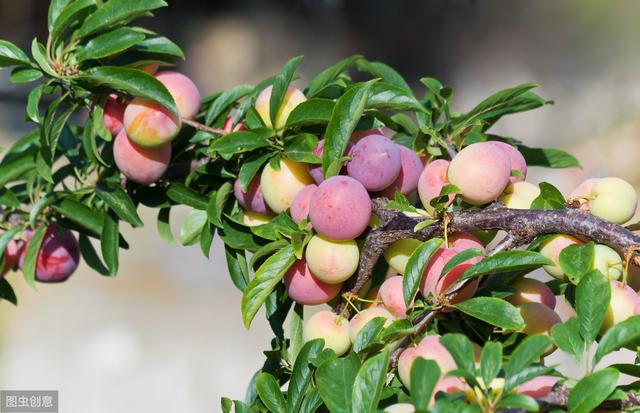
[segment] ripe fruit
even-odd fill
[[[502,149],[506,153],[509,158],[510,162],[510,169],[518,171],[523,176],[510,176],[510,182],[513,183],[523,181],[526,177],[527,172],[527,168],[526,161],[523,156],[518,150],[518,149],[511,145],[500,141],[489,141],[488,143],[496,147]]]
[[[570,195],[570,199],[572,198],[578,200],[580,205],[580,209],[587,212],[589,211],[589,198],[593,187],[601,178],[589,178],[584,181],[577,187],[573,191]]]
[[[440,247],[432,257],[424,272],[420,286],[420,290],[423,296],[428,299],[431,297],[435,302],[442,302],[449,287],[455,284],[458,280],[468,268],[479,261],[482,257],[476,257],[458,265],[453,268],[440,278],[440,275],[447,262],[461,251],[455,248],[446,248]],[[449,298],[448,303],[453,304],[463,301],[472,297],[476,290],[478,283],[478,279],[474,279],[461,290],[453,294]]]
[[[266,203],[273,212],[280,213],[289,208],[295,196],[306,186],[313,183],[312,179],[309,175],[305,164],[299,163],[285,157],[280,160],[280,169],[275,169],[268,163],[264,168],[261,175],[260,182],[264,199]]]
[[[269,223],[273,217],[273,215],[269,213],[264,214],[251,211],[247,209],[243,211],[243,225],[250,227],[262,225]]]
[[[549,335],[552,327],[561,322],[561,320],[557,313],[546,305],[538,302],[524,302],[518,308],[526,326],[520,331],[527,335],[542,334]]]
[[[4,251],[1,255],[4,259],[4,265],[0,273],[0,277],[4,276],[8,272],[14,269],[18,263],[21,251],[24,247],[24,242],[14,240],[10,240],[7,244]]]
[[[394,182],[379,194],[388,198],[393,199],[396,191],[400,191],[402,194],[406,195],[417,189],[419,179],[423,169],[423,165],[422,162],[415,152],[404,146],[396,144],[396,146],[399,150],[401,166],[399,174]]]
[[[126,132],[130,139],[138,145],[146,147],[156,147],[168,143],[176,137],[181,127],[181,122],[180,118],[170,113],[169,111],[153,101],[141,98],[134,98],[126,107],[124,115],[124,123]]]
[[[632,218],[635,212],[637,204],[637,194],[632,185],[622,179],[614,177],[609,177],[601,179],[593,185],[590,195],[589,208],[590,212],[594,215],[607,220],[616,224],[623,224]]]
[[[518,209],[530,209],[532,201],[540,195],[540,188],[537,186],[528,182],[520,181],[511,184],[506,188],[504,193],[500,200],[504,203],[507,208]]]
[[[600,330],[600,334],[604,334],[608,329],[617,324],[636,314],[636,307],[638,304],[638,297],[635,291],[630,287],[618,281],[610,281],[611,293],[610,303],[607,310]]]
[[[328,284],[321,281],[314,277],[307,265],[305,260],[297,260],[289,269],[284,277],[284,281],[289,297],[297,303],[305,305],[317,305],[325,303],[334,298],[340,290],[341,284]]]
[[[443,376],[450,371],[456,369],[456,363],[446,348],[439,341],[440,337],[433,335],[424,337],[416,347],[408,348],[402,352],[398,360],[398,374],[401,381],[407,388],[410,388],[410,375],[411,369],[416,358],[420,357],[429,360],[435,361],[438,365],[441,371],[441,375]]]
[[[447,172],[450,162],[442,159],[438,159],[428,163],[420,175],[418,185],[418,190],[419,196],[424,208],[428,211],[434,211],[430,204],[431,200],[439,196],[444,186],[448,184],[447,177]],[[454,195],[452,194],[448,196],[449,200],[449,204],[453,201]]]
[[[349,336],[352,342],[354,342],[358,333],[359,333],[361,329],[365,327],[368,322],[375,318],[380,317],[386,319],[384,326],[386,327],[395,320],[394,316],[386,309],[380,306],[373,306],[363,310],[352,318],[349,323]]]
[[[379,295],[385,306],[391,314],[398,318],[404,318],[407,314],[407,307],[404,300],[403,293],[403,276],[392,276],[384,281],[380,287],[379,291]]]
[[[434,388],[433,393],[430,400],[429,405],[430,407],[435,401],[435,396],[440,392],[451,394],[464,391],[466,388],[465,382],[456,377],[447,376],[440,379]]]
[[[79,244],[72,232],[54,223],[48,226],[46,231],[37,256],[35,279],[40,282],[49,283],[62,282],[68,279],[74,272],[79,264],[80,254]],[[21,250],[20,263],[21,268],[24,263],[27,247]],[[32,234],[25,232],[25,238],[30,239]]]
[[[594,250],[594,257],[592,267],[592,269],[598,270],[606,277],[610,280],[618,280],[622,275],[624,268],[621,256],[616,251],[606,245],[596,244]]]
[[[144,185],[148,185],[155,182],[164,175],[171,161],[171,143],[156,147],[143,147],[138,145],[129,139],[125,130],[121,130],[115,139],[113,146],[113,156],[117,167],[129,180]]]
[[[351,161],[348,162],[347,169],[349,176],[357,180],[369,191],[380,191],[391,185],[399,175],[401,167],[400,154],[396,144],[385,136],[381,135],[370,135],[358,141],[354,146],[351,152]]]
[[[306,247],[305,256],[308,267],[315,277],[321,281],[331,284],[341,283],[349,278],[354,274],[358,267],[359,259],[359,250],[355,241],[331,241],[319,235],[314,235],[310,240]]]
[[[346,319],[328,310],[317,312],[304,323],[303,334],[303,339],[306,342],[316,339],[324,339],[325,344],[324,348],[332,349],[338,356],[345,354],[349,349],[351,345],[351,341],[349,338],[349,324]]]
[[[297,223],[301,222],[303,220],[308,218],[309,209],[311,197],[316,190],[318,186],[314,184],[310,184],[302,189],[294,198],[291,205],[290,209],[290,213],[293,220]],[[309,230],[311,226],[309,223]]]
[[[410,238],[406,238],[395,242],[388,248],[383,253],[385,259],[390,266],[391,267],[400,274],[404,274],[407,263],[409,258],[416,248],[422,244],[422,242],[418,240]]]
[[[154,76],[165,86],[172,96],[176,104],[180,118],[191,119],[195,117],[199,110],[201,99],[198,89],[191,79],[180,73],[172,71],[163,71]]]
[[[275,117],[275,129],[278,130],[282,129],[286,124],[288,117],[295,107],[296,107],[307,99],[300,90],[292,86],[289,86],[282,101],[280,108]],[[255,107],[262,120],[266,127],[271,128],[273,127],[270,116],[270,101],[272,89],[271,85],[262,91],[258,96],[256,100]]]
[[[322,164],[314,164],[309,166],[309,173],[317,184],[323,183],[324,179],[322,167]],[[318,142],[312,153],[316,156],[322,159],[323,155],[324,143],[324,138]],[[348,142],[346,147],[345,154],[350,156],[353,146],[352,142]],[[346,175],[346,168],[343,167],[341,173]],[[346,167],[346,162],[344,164]]]
[[[255,176],[248,185],[246,192],[243,192],[241,184],[239,179],[236,179],[234,183],[234,195],[240,205],[246,210],[257,213],[264,214],[268,213],[269,210],[264,200],[260,184],[260,176]]]
[[[233,120],[233,119],[230,115],[229,117],[227,117],[223,126],[223,130],[228,133],[234,132],[241,131],[246,129],[242,123],[238,123],[232,130]]]
[[[511,163],[509,158],[505,151],[488,142],[483,142],[470,145],[461,150],[453,159],[449,166],[447,175],[450,183],[460,188],[462,198],[468,203],[475,205],[485,204],[498,198],[510,181]]]
[[[529,302],[534,302],[543,304],[553,310],[556,304],[556,297],[548,286],[544,283],[535,279],[529,278],[520,278],[513,282],[511,286],[516,290],[516,293],[506,298],[507,301],[516,306]]]
[[[123,105],[118,102],[118,98],[116,94],[111,94],[107,100],[104,107],[103,121],[105,126],[110,133],[115,136],[123,129],[124,113],[125,109]]]
[[[414,413],[415,409],[413,405],[409,403],[396,403],[396,404],[386,407],[383,411],[387,413]]]
[[[357,238],[367,227],[371,216],[372,204],[366,189],[355,179],[345,176],[334,176],[321,183],[311,198],[309,210],[309,219],[317,233],[328,239],[338,241],[351,240]]]
[[[539,252],[544,256],[554,262],[554,266],[548,265],[542,267],[546,272],[553,277],[559,280],[564,280],[567,278],[559,265],[559,256],[561,251],[566,247],[573,244],[580,244],[581,242],[577,239],[571,236],[562,234],[558,234],[550,238],[543,243]]]
[[[469,233],[460,232],[453,235],[449,237],[449,247],[460,251],[471,248],[478,249],[484,253],[486,252],[484,246],[480,240],[474,235]],[[474,262],[476,262],[480,259],[476,258]]]

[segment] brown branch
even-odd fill
[[[226,135],[228,132],[223,129],[213,128],[193,120],[182,118],[182,123],[183,123],[197,130],[207,132],[212,134],[221,135]]]

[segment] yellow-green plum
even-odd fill
[[[356,242],[352,240],[346,241],[332,241],[325,238],[320,235],[314,235],[306,246],[305,255],[308,267],[317,279],[326,283],[332,284],[341,283],[349,278],[354,274],[358,267],[359,259],[359,250]]]
[[[430,162],[425,166],[419,178],[418,187],[418,194],[425,210],[430,212],[434,210],[430,204],[431,200],[439,196],[444,186],[448,184],[447,177],[447,172],[450,162],[446,160],[438,159]],[[455,199],[453,194],[448,195],[448,205]]]
[[[553,388],[560,379],[559,377],[553,376],[539,376],[534,378],[523,383],[516,388],[516,393],[526,395],[535,399],[541,399],[547,396],[551,392]]]
[[[292,218],[294,222],[299,223],[304,220],[308,218],[309,206],[311,197],[317,188],[317,185],[311,184],[303,188],[294,198],[291,205],[290,209],[290,213]],[[311,224],[309,224],[307,229],[311,229]]]
[[[476,405],[481,405],[486,404],[486,397],[479,387],[473,387],[466,386],[464,390],[465,398],[468,403]],[[490,382],[489,387],[491,390],[492,397],[495,399],[499,394],[503,392],[505,382],[504,378],[499,377],[494,379]],[[484,386],[484,380],[480,377],[475,377],[479,385]]]
[[[349,176],[333,176],[321,183],[311,197],[309,212],[309,219],[316,232],[328,239],[338,241],[353,240],[363,233],[370,221],[372,209],[372,203],[367,191],[361,183]]]
[[[509,158],[510,162],[510,168],[513,172],[513,170],[518,171],[521,176],[515,175],[510,177],[510,182],[514,183],[522,181],[526,178],[527,172],[527,168],[526,161],[523,156],[517,148],[511,145],[504,142],[498,141],[489,141],[488,143],[497,147],[501,149],[506,153]]]
[[[516,280],[511,285],[517,292],[506,298],[507,301],[516,306],[529,302],[535,302],[543,304],[553,310],[556,305],[556,297],[548,286],[544,283],[535,279],[522,277]]]
[[[387,137],[382,135],[369,135],[358,141],[354,146],[350,153],[351,159],[347,164],[347,169],[348,175],[357,180],[369,191],[380,191],[390,186],[398,178],[401,168],[401,163],[400,152],[397,145]]]
[[[611,295],[610,302],[608,307],[600,330],[600,334],[604,334],[608,329],[617,324],[636,314],[636,310],[638,303],[638,297],[635,291],[629,286],[618,281],[610,281]]]
[[[314,183],[308,172],[306,165],[295,161],[285,157],[280,160],[279,169],[275,169],[271,164],[267,164],[264,168],[261,175],[260,183],[264,200],[271,210],[277,214],[282,212],[289,208],[297,194],[308,185]]]
[[[123,129],[124,115],[125,106],[118,101],[118,96],[112,93],[108,98],[106,102],[104,107],[103,122],[105,126],[110,133],[115,136]]]
[[[290,298],[297,303],[305,305],[317,305],[326,303],[335,297],[340,292],[341,284],[328,284],[319,280],[312,274],[307,265],[305,260],[296,260],[284,276],[284,283]]]
[[[610,280],[619,280],[622,275],[624,268],[621,256],[614,250],[606,245],[596,244],[594,250],[594,258],[592,268],[598,270]]]
[[[345,354],[351,346],[351,341],[349,337],[349,322],[343,317],[339,316],[328,310],[324,310],[315,314],[306,321],[303,328],[303,338],[305,342],[317,339],[324,339],[324,349],[331,349],[339,356]]]
[[[632,218],[636,210],[637,204],[637,194],[633,186],[624,180],[616,177],[607,177],[601,179],[595,183],[591,189],[589,204],[589,209],[592,214],[616,224],[623,224]]]
[[[404,300],[403,291],[403,276],[392,276],[383,282],[379,289],[379,295],[385,306],[391,314],[398,318],[405,318],[407,314],[407,307]]]
[[[543,256],[554,262],[554,265],[543,266],[543,269],[551,276],[559,280],[566,280],[566,276],[559,265],[559,256],[561,251],[569,245],[577,244],[581,244],[581,241],[574,237],[563,234],[559,234],[551,237],[542,244],[540,252]]]
[[[388,413],[414,413],[415,409],[413,405],[409,403],[397,403],[386,407],[383,411],[383,412]]]
[[[500,199],[505,205],[507,208],[518,209],[530,209],[532,201],[540,195],[540,189],[538,186],[525,181],[517,181],[519,182],[512,183],[506,188],[504,193]]]
[[[385,327],[395,320],[395,317],[385,308],[381,306],[372,306],[361,311],[352,318],[349,323],[349,336],[352,342],[354,341],[358,333],[365,327],[368,322],[375,318],[380,317],[384,318],[386,320],[384,325]]]
[[[589,199],[591,195],[591,191],[593,187],[601,178],[589,178],[584,181],[574,189],[570,195],[570,199],[574,199],[578,200],[581,210],[588,212],[589,210]]]
[[[148,185],[158,180],[166,171],[169,165],[171,158],[171,145],[170,143],[157,147],[150,148],[140,146],[130,140],[125,130],[121,130],[114,140],[113,147],[113,156],[117,167],[129,180],[144,185]]]
[[[398,360],[398,375],[402,383],[408,388],[410,388],[410,373],[415,359],[419,357],[428,360],[432,360],[437,363],[441,371],[441,375],[444,376],[449,372],[456,369],[456,364],[453,358],[446,348],[440,342],[440,337],[435,335],[424,337],[416,347],[408,348],[402,352]]]
[[[275,129],[278,130],[282,129],[286,124],[286,122],[290,114],[298,105],[306,100],[306,98],[300,90],[292,86],[289,86],[282,101],[282,103],[275,117]],[[258,96],[256,100],[255,107],[263,122],[268,128],[273,128],[270,116],[270,101],[272,90],[272,86],[269,86],[262,91]]]
[[[243,225],[250,227],[262,225],[269,223],[273,217],[273,214],[267,213],[260,213],[252,211],[247,209],[243,211]]]
[[[561,322],[559,315],[553,310],[546,305],[538,302],[524,302],[518,308],[526,326],[520,331],[527,335],[533,335],[538,334],[549,335],[552,327]]]
[[[392,200],[395,196],[396,191],[398,191],[405,195],[408,195],[417,189],[420,176],[423,170],[423,165],[421,160],[415,152],[405,146],[396,144],[396,146],[399,150],[401,166],[399,174],[395,181],[379,194]]]
[[[422,244],[422,242],[418,240],[410,238],[406,238],[395,242],[388,248],[383,253],[385,259],[391,268],[392,268],[400,274],[404,274],[405,269],[409,258],[416,248]]]
[[[260,184],[260,176],[255,176],[248,185],[246,193],[242,188],[239,178],[235,180],[234,187],[234,195],[240,205],[246,210],[262,214],[268,214],[269,209],[264,200]]]
[[[172,71],[164,71],[156,74],[155,77],[165,86],[172,96],[176,104],[180,117],[186,119],[191,119],[195,117],[199,110],[201,101],[201,96],[198,89],[192,80],[180,73]]]
[[[124,124],[126,132],[130,139],[138,145],[146,147],[157,147],[171,142],[177,135],[181,126],[181,121],[179,117],[171,113],[165,108],[150,100],[139,98],[134,98],[127,106],[124,113]]]
[[[472,205],[482,205],[495,200],[500,196],[510,181],[511,171],[511,162],[506,152],[500,148],[489,142],[480,142],[468,146],[463,149],[454,157],[449,166],[447,173],[448,181],[460,189],[463,200]]]

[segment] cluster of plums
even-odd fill
[[[78,266],[80,258],[80,248],[77,240],[71,231],[53,223],[48,225],[37,255],[36,264],[35,279],[40,282],[49,283],[61,282],[67,280],[75,271]],[[4,252],[4,265],[0,273],[0,277],[13,270],[22,269],[24,262],[28,243],[32,238],[34,231],[27,228],[20,237],[9,241]]]

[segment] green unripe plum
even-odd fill
[[[289,115],[299,104],[307,100],[302,91],[292,86],[289,86],[282,101],[280,108],[275,117],[275,129],[278,130],[282,129],[286,124]],[[273,128],[270,116],[270,101],[272,90],[272,86],[269,86],[262,91],[258,96],[256,100],[255,107],[262,120],[266,127]]]
[[[630,287],[618,281],[610,281],[611,291],[611,295],[610,302],[608,307],[600,330],[600,334],[604,334],[608,329],[617,324],[636,314],[636,310],[638,305],[638,297],[635,291]]]
[[[359,250],[355,241],[331,241],[319,235],[314,235],[310,240],[306,247],[305,256],[309,268],[316,278],[326,283],[332,284],[341,283],[351,277],[357,271],[359,260]]]
[[[407,314],[407,307],[404,300],[403,291],[403,276],[392,276],[384,281],[379,290],[379,295],[385,306],[396,318],[405,318]]]
[[[285,157],[280,160],[280,169],[275,169],[268,163],[264,168],[261,175],[260,184],[264,200],[271,210],[277,214],[282,212],[290,207],[296,195],[308,185],[312,184],[313,180],[309,174],[306,165],[295,161]]]
[[[139,146],[127,137],[126,130],[121,130],[114,140],[113,147],[113,155],[115,163],[119,170],[130,180],[142,185],[149,185],[155,182],[163,176],[170,164],[172,148],[170,143],[151,148]]]
[[[441,375],[443,376],[450,371],[456,369],[456,364],[450,353],[440,342],[440,337],[435,335],[424,337],[416,347],[408,348],[402,352],[398,360],[398,375],[402,383],[408,388],[410,388],[410,373],[415,359],[419,357],[428,360],[432,360],[437,363],[441,371]]]
[[[337,315],[329,310],[325,310],[315,314],[306,321],[303,328],[303,339],[306,342],[316,339],[324,339],[325,344],[324,349],[331,349],[339,356],[345,354],[351,346],[351,341],[349,337],[349,322],[343,317]]]
[[[516,306],[529,302],[535,302],[543,304],[553,310],[556,305],[556,297],[548,286],[544,283],[535,279],[529,278],[520,278],[512,283],[512,287],[516,290],[516,293],[506,298],[507,301]]]
[[[623,224],[631,219],[635,213],[637,205],[637,194],[633,186],[627,182],[619,178],[613,177],[601,178],[592,188],[590,196],[589,209],[592,214],[616,224]]]
[[[243,210],[243,224],[249,227],[263,225],[268,223],[274,218],[273,214],[266,213],[262,213],[254,212],[250,210]]]
[[[561,319],[557,313],[546,305],[538,302],[524,302],[518,308],[526,326],[520,331],[527,335],[533,335],[538,334],[549,335],[552,327],[556,324],[561,323]]]
[[[391,267],[400,274],[404,274],[405,269],[409,258],[416,248],[422,244],[422,242],[418,240],[410,238],[406,238],[395,242],[388,248],[383,253],[385,259],[389,265]]]
[[[606,245],[596,244],[594,250],[593,270],[598,270],[606,277],[610,280],[619,280],[624,270],[622,259],[616,251]]]
[[[532,201],[540,195],[540,187],[525,181],[519,181],[509,185],[500,199],[507,208],[518,209],[530,209]]]
[[[394,321],[395,317],[385,308],[381,306],[373,306],[361,311],[352,318],[349,323],[349,336],[352,342],[354,342],[358,333],[359,333],[361,329],[365,327],[368,322],[375,318],[380,317],[386,319],[384,326],[386,327]]]
[[[500,196],[510,181],[511,169],[511,162],[505,151],[489,142],[480,142],[468,146],[463,149],[454,157],[449,166],[447,173],[448,181],[460,189],[463,200],[472,205],[482,205],[495,200]]]
[[[561,251],[569,245],[577,244],[581,244],[581,241],[571,236],[562,234],[558,234],[550,238],[543,243],[541,247],[540,252],[543,256],[554,262],[554,265],[543,266],[543,268],[550,276],[562,281],[567,279],[559,264],[559,256]]]
[[[415,409],[413,405],[409,403],[396,403],[398,404],[391,405],[385,408],[383,411],[387,413],[414,413]]]

